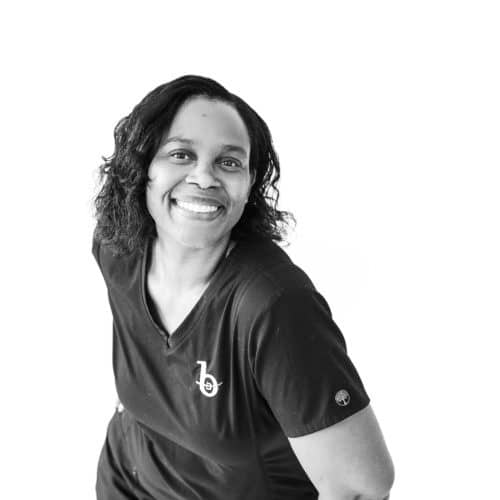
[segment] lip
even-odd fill
[[[171,201],[178,201],[203,205],[219,207],[220,206],[225,207],[225,203],[221,200],[217,198],[196,196],[188,195],[183,195],[181,196],[171,196]]]

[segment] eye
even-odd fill
[[[168,155],[175,160],[184,161],[190,159],[191,156],[189,152],[182,150],[177,150],[172,152]]]
[[[241,168],[241,162],[235,159],[231,158],[222,158],[219,163],[221,164],[223,168],[230,170],[233,170]]]

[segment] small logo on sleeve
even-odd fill
[[[197,364],[201,364],[200,375],[200,379],[195,381],[197,385],[199,385],[200,390],[202,394],[208,397],[214,397],[218,393],[219,387],[223,382],[218,383],[214,376],[206,372],[207,365],[206,361],[197,361]]]
[[[350,397],[349,393],[345,390],[339,390],[335,395],[335,400],[338,406],[347,406],[350,402]]]

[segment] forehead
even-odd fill
[[[179,136],[199,142],[204,142],[213,141],[223,143],[232,143],[249,148],[250,141],[247,129],[237,110],[231,105],[219,100],[213,100],[203,97],[195,97],[188,100],[180,107],[173,120],[169,129],[165,135],[164,140],[172,136]]]

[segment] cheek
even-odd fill
[[[186,168],[182,165],[176,165],[166,162],[168,161],[160,159],[156,160],[153,160],[148,170],[149,184],[153,191],[163,191],[167,189],[170,190],[175,185],[184,181],[187,175]]]
[[[148,170],[148,185],[153,188],[160,183],[166,169],[161,168],[161,163],[153,161]]]
[[[148,171],[148,177],[149,179],[146,185],[145,194],[146,201],[146,205],[150,213],[151,213],[160,202],[160,198],[162,190],[162,186],[164,183],[162,180],[162,176],[153,170]]]
[[[146,189],[146,196],[150,198],[152,203],[155,203],[155,198],[159,196],[163,192],[167,189],[170,189],[172,182],[171,176],[166,168],[162,168],[153,164],[152,164],[148,172],[148,178],[149,178]]]
[[[251,190],[251,180],[249,175],[246,179],[241,179],[230,183],[226,186],[228,190],[231,194],[231,197],[236,204],[243,204],[246,202]]]

